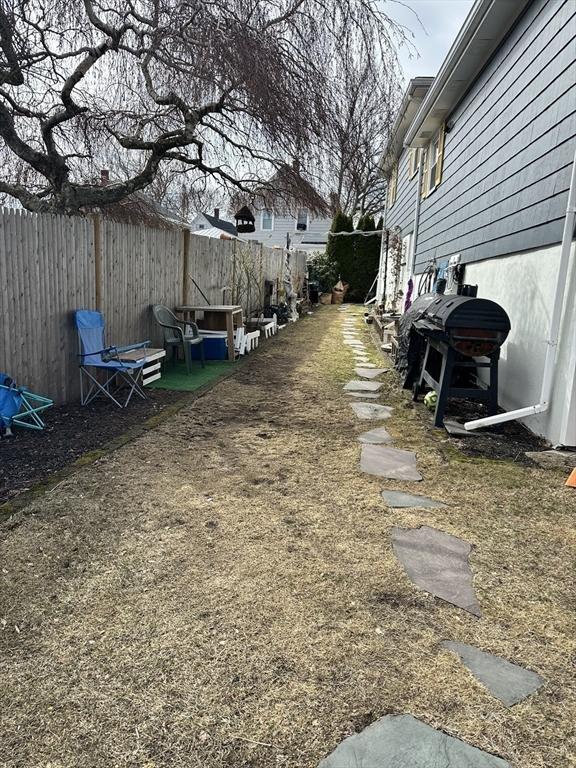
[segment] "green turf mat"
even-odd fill
[[[170,362],[166,363],[161,378],[151,383],[149,388],[163,389],[177,391],[193,391],[214,381],[229,373],[237,363],[225,361],[207,361],[204,369],[198,361],[193,361],[192,371],[188,375],[184,361],[174,365]]]

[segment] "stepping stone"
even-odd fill
[[[412,452],[389,447],[384,445],[364,444],[362,448],[360,465],[361,471],[384,478],[411,481],[421,481],[422,477],[416,466],[416,455]]]
[[[408,508],[412,507],[425,508],[439,508],[444,507],[447,505],[427,497],[410,494],[399,491],[393,491],[383,490],[381,494],[387,505],[393,508]]]
[[[344,391],[360,391],[377,392],[382,388],[383,384],[379,382],[375,382],[356,380],[350,380],[344,387]]]
[[[473,646],[456,642],[446,641],[441,644],[449,650],[457,654],[463,663],[470,671],[492,694],[508,707],[513,705],[525,699],[545,683],[545,680],[536,673],[494,655],[484,652]]]
[[[396,556],[403,566],[409,578],[415,585],[448,602],[469,612],[478,617],[482,615],[473,587],[473,579],[468,560],[471,546],[468,542],[430,527],[423,526],[416,529],[406,529],[394,527],[392,531],[392,545]]]
[[[363,420],[379,420],[391,417],[393,408],[387,406],[378,404],[364,403],[352,403],[351,406],[357,417]]]
[[[362,365],[365,368],[376,368],[376,365],[373,363],[367,362],[363,362]],[[367,360],[369,358],[363,358],[363,360]]]
[[[510,764],[502,759],[479,749],[467,743],[435,729],[410,715],[386,715],[373,723],[362,731],[347,738],[326,758],[320,762],[318,768],[511,768]]]
[[[378,393],[367,392],[353,391],[347,391],[346,394],[353,397],[369,399],[378,399],[381,395]]]
[[[356,367],[355,372],[358,376],[370,379],[373,379],[382,374],[390,370],[391,369],[375,368],[370,368]]]
[[[387,444],[392,442],[392,438],[384,427],[378,427],[362,434],[357,438],[360,443],[371,444]]]

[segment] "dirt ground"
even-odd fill
[[[508,760],[514,768],[565,768],[576,765],[576,721],[574,576],[576,492],[564,487],[564,474],[465,454],[442,432],[430,429],[430,417],[399,390],[394,373],[386,374],[382,402],[396,407],[386,425],[399,447],[417,450],[424,482],[396,484],[360,473],[357,435],[375,425],[357,420],[341,387],[353,374],[353,355],[342,345],[340,313],[328,306],[282,333],[237,373],[157,428],[73,475],[0,525],[0,767],[11,768],[313,768],[346,736],[387,713],[406,713]],[[417,527],[425,523],[473,542],[472,565],[483,618],[478,619],[413,587],[391,551],[391,526]],[[539,672],[548,681],[540,691],[509,710],[492,697],[440,643],[447,639],[468,642]],[[399,487],[448,502],[446,509],[388,510],[379,491]]]

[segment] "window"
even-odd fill
[[[409,178],[411,179],[417,174],[420,158],[420,149],[412,148],[409,151],[409,160],[408,158],[409,166]]]
[[[425,150],[424,176],[423,183],[422,196],[426,197],[432,193],[441,182],[444,151],[444,143],[445,131],[443,125]]]
[[[393,206],[396,199],[397,185],[397,181],[398,169],[396,164],[392,170],[388,182],[388,186],[387,203],[389,209]]]
[[[298,210],[297,214],[296,225],[296,230],[304,232],[308,229],[308,210],[304,208]]]
[[[273,230],[274,216],[272,211],[268,209],[263,209],[261,216],[261,229],[269,231]]]

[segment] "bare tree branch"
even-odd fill
[[[379,11],[373,0],[99,0],[34,0],[0,0],[0,161],[10,182],[3,178],[0,193],[10,195],[28,209],[73,212],[89,207],[110,205],[153,184],[157,177],[170,178],[187,174],[193,187],[198,180],[213,178],[223,185],[244,189],[262,180],[297,156],[305,156],[318,174],[336,180],[336,192],[350,206],[369,206],[367,184],[372,182],[373,140],[380,141],[382,124],[374,119],[377,99],[389,99],[397,69],[394,41],[402,39],[403,31]],[[113,182],[102,187],[97,180],[102,167],[112,167]],[[370,99],[365,84],[371,77],[377,84]],[[387,117],[391,105],[381,103],[377,105]],[[372,114],[367,128],[361,115]]]

